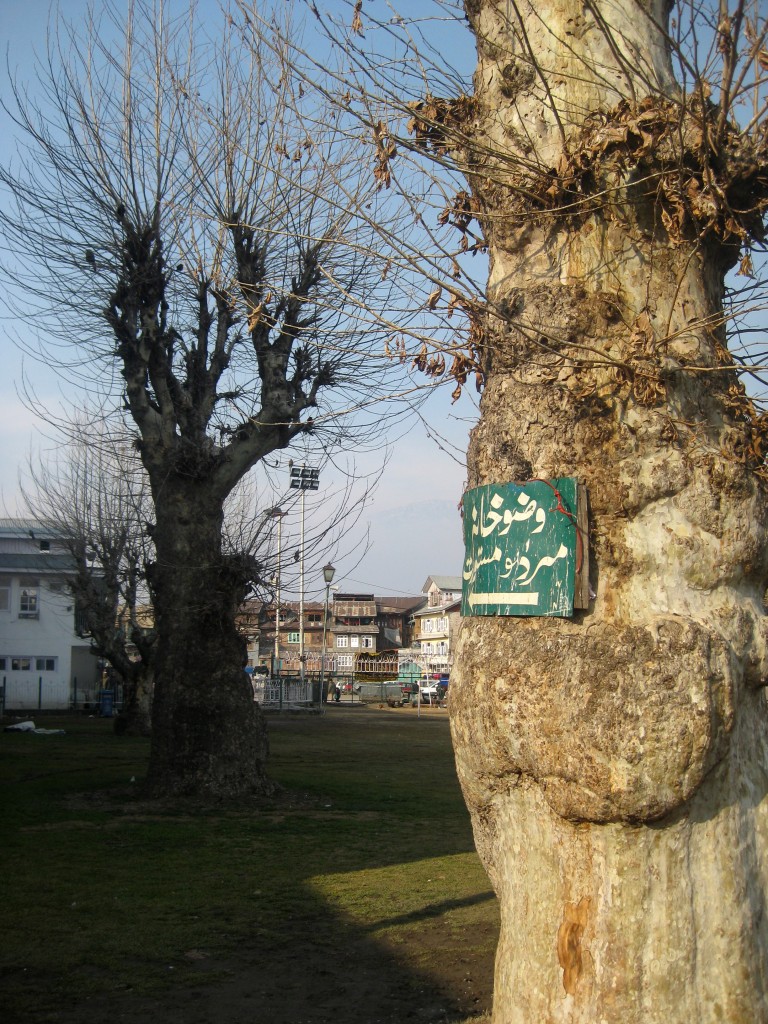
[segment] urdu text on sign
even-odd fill
[[[578,551],[577,503],[578,485],[576,478],[557,478],[549,481],[535,480],[519,484],[486,485],[468,490],[463,498],[465,554],[463,573],[462,615],[541,616],[572,616]]]

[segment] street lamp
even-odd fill
[[[272,677],[279,671],[279,664],[280,652],[279,648],[280,636],[280,613],[281,591],[281,534],[282,518],[286,513],[276,505],[264,513],[267,518],[277,519],[277,561],[274,579],[275,587],[275,623],[274,646]]]
[[[323,567],[323,575],[325,583],[325,594],[323,628],[321,656],[320,689],[320,704],[326,703],[325,686],[325,672],[326,640],[328,616],[329,594],[331,584],[335,574],[335,568],[330,562]]]

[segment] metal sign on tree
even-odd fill
[[[580,486],[575,478],[558,478],[551,480],[534,480],[519,484],[486,485],[468,490],[463,498],[465,553],[463,576],[462,615],[541,616],[571,616],[575,607],[586,607],[584,588],[586,582],[586,549],[584,523],[585,508],[580,508]]]

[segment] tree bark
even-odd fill
[[[152,710],[152,743],[147,788],[153,796],[186,795],[227,800],[264,795],[273,789],[264,769],[268,750],[266,726],[245,670],[246,646],[235,625],[235,613],[243,598],[248,575],[237,561],[222,554],[222,501],[212,494],[205,495],[200,480],[188,483],[165,484],[162,502],[156,499],[157,521],[152,530],[158,558],[151,571],[157,638],[155,661],[155,689]]]
[[[122,677],[125,697],[123,706],[115,721],[115,732],[119,735],[151,736],[152,700],[154,685],[154,674],[151,667],[140,665],[130,678]]]
[[[474,133],[479,140],[470,179],[489,243],[491,316],[484,366],[486,385],[469,453],[469,485],[575,475],[588,486],[592,604],[571,619],[470,617],[463,620],[451,685],[451,715],[458,770],[473,821],[477,846],[499,898],[502,923],[496,965],[493,1024],[627,1024],[768,1021],[768,721],[764,686],[768,675],[763,597],[768,566],[767,511],[753,411],[731,370],[722,327],[723,276],[736,257],[734,245],[673,204],[665,175],[692,163],[698,121],[688,121],[675,92],[664,33],[666,4],[497,3],[483,0],[466,4],[478,42]],[[590,164],[590,184],[574,173],[574,153]],[[615,162],[603,146],[609,131],[622,150]],[[699,191],[706,172],[699,166],[691,174]],[[655,116],[651,143],[638,141]],[[674,109],[678,128],[661,126]]]

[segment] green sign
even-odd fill
[[[487,485],[466,491],[463,501],[465,556],[463,575],[462,615],[543,616],[572,616],[577,560],[582,547],[577,528],[577,481],[573,478],[558,478],[549,481],[535,480],[520,484]]]

